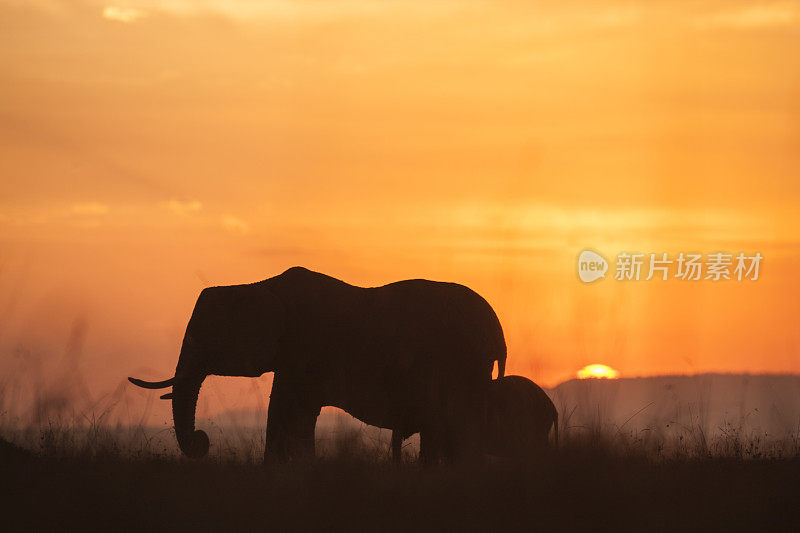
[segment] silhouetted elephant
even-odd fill
[[[486,449],[487,454],[503,457],[514,457],[518,458],[529,457],[535,452],[544,450],[547,446],[549,433],[552,427],[554,434],[554,442],[558,444],[558,413],[548,394],[532,381],[522,376],[511,375],[492,381],[487,402]]]
[[[172,392],[161,397],[171,399],[176,435],[181,450],[190,457],[203,457],[210,445],[206,433],[195,429],[195,413],[199,390],[206,375],[247,376],[256,377],[266,372],[275,372],[268,412],[265,457],[287,458],[314,453],[314,426],[322,405],[340,407],[365,423],[410,434],[420,431],[422,459],[479,454],[481,418],[495,360],[502,376],[506,357],[506,347],[501,326],[491,306],[475,292],[458,284],[412,279],[374,288],[363,288],[296,266],[275,277],[253,284],[206,288],[201,292],[187,327],[174,377],[159,383],[129,378],[133,384],[147,388],[173,387]]]
[[[545,391],[532,381],[524,377],[513,375],[498,378],[492,382],[487,396],[485,424],[483,428],[484,453],[500,457],[519,458],[529,457],[547,447],[549,432],[553,427],[555,444],[558,442],[558,413],[553,403]],[[402,441],[412,434],[392,431],[392,455],[395,462],[401,462]]]

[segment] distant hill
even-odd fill
[[[800,375],[785,375],[702,374],[689,376],[666,376],[635,378],[569,380],[548,391],[567,425],[573,427],[604,427],[627,432],[650,431],[701,430],[707,435],[734,430],[775,437],[797,434],[800,427]]]

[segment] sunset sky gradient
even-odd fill
[[[92,391],[110,390],[128,375],[161,379],[173,371],[184,329],[198,293],[204,286],[257,281],[299,264],[365,287],[416,277],[465,283],[488,299],[502,320],[509,348],[508,371],[553,386],[589,363],[607,363],[625,376],[707,372],[798,372],[800,259],[800,61],[800,2],[725,1],[627,2],[584,0],[552,3],[521,1],[128,1],[119,4],[50,0],[0,1],[0,368],[9,373],[35,365],[44,376],[57,375],[76,321],[86,326],[79,359],[83,377]],[[760,252],[764,257],[758,282],[600,281],[586,286],[577,279],[574,260],[585,247],[613,257],[619,252]]]

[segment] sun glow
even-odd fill
[[[604,364],[591,364],[584,367],[577,372],[578,379],[597,378],[616,379],[619,375],[618,371]]]

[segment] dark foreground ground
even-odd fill
[[[2,494],[0,531],[85,530],[152,530],[381,531],[544,530],[685,531],[800,531],[800,460],[749,461],[721,459],[652,462],[642,458],[622,458],[590,453],[560,452],[536,463],[422,468],[410,463],[397,468],[383,461],[360,460],[353,458],[318,460],[312,463],[269,467],[183,460],[51,459],[33,456],[5,447],[0,465]]]

